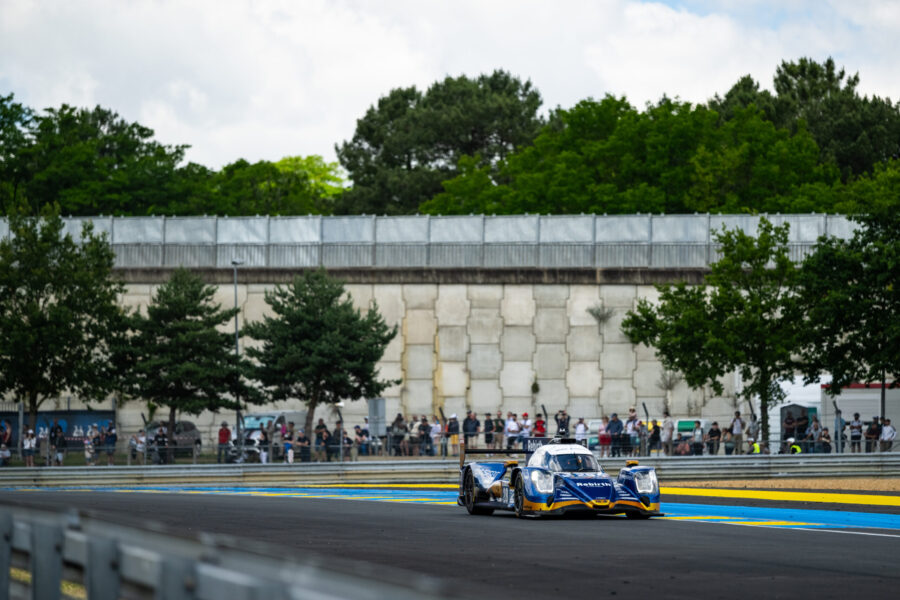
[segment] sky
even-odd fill
[[[423,89],[449,75],[475,76],[501,68],[533,83],[542,94],[545,109],[571,106],[583,98],[622,94],[639,107],[664,95],[702,103],[748,74],[769,90],[779,62],[807,56],[821,62],[830,56],[850,73],[860,73],[860,92],[900,100],[897,42],[900,37],[900,2],[893,0],[696,0],[644,2],[635,0],[179,0],[0,0],[0,95],[15,94],[16,100],[34,108],[101,105],[153,129],[161,143],[191,145],[186,158],[216,169],[235,160],[277,160],[285,156],[317,154],[335,161],[334,145],[352,137],[357,119],[392,88],[414,86]]]

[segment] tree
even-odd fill
[[[26,405],[32,426],[36,425],[38,408],[47,400],[67,391],[90,400],[103,398],[119,384],[119,374],[110,369],[111,343],[122,323],[122,313],[116,301],[124,286],[112,277],[114,255],[105,236],[94,234],[90,222],[85,223],[79,241],[66,234],[57,207],[46,207],[40,217],[28,217],[23,210],[12,211],[8,218],[10,236],[0,240],[0,393],[10,392]]]
[[[715,236],[721,247],[721,258],[712,265],[705,285],[690,287],[684,284],[658,286],[660,297],[659,306],[654,306],[644,298],[640,300],[635,310],[629,312],[621,327],[632,342],[653,346],[664,368],[682,373],[686,382],[694,389],[708,384],[718,393],[722,393],[721,377],[737,369],[746,384],[741,394],[746,398],[759,397],[763,440],[769,437],[768,407],[779,400],[777,382],[793,377],[794,363],[792,356],[800,349],[796,270],[787,250],[788,225],[775,226],[762,217],[756,239],[740,230],[724,230]]]
[[[264,296],[274,315],[244,326],[244,334],[260,342],[260,347],[247,347],[247,353],[257,364],[255,377],[262,382],[271,401],[298,398],[307,405],[306,431],[311,431],[315,408],[321,405],[334,404],[340,401],[377,397],[388,387],[400,382],[379,379],[376,364],[381,358],[388,343],[396,336],[397,328],[387,326],[374,303],[364,314],[353,307],[351,300],[345,296],[343,285],[332,279],[322,270],[305,272],[287,286],[278,286]]]
[[[856,382],[881,382],[881,416],[885,417],[885,390],[887,381],[891,379],[890,388],[900,385],[900,227],[900,196],[894,186],[892,202],[875,203],[869,212],[852,217],[859,224],[850,240],[829,237],[820,239],[813,253],[804,260],[800,273],[801,305],[805,314],[804,375],[808,383],[816,382],[824,371],[833,377],[827,392],[838,395],[844,387]]]
[[[22,183],[23,179],[22,173],[23,167],[21,156],[24,148],[30,143],[29,136],[29,128],[34,117],[33,112],[28,108],[19,103],[14,102],[14,94],[6,96],[0,96],[0,214],[6,214],[18,205],[23,195]]]
[[[540,94],[527,82],[523,82],[503,70],[473,79],[463,76],[436,82],[423,94],[414,87],[395,89],[383,97],[358,120],[353,138],[335,147],[339,160],[355,185],[341,197],[337,210],[344,213],[407,214],[416,212],[420,204],[441,191],[441,182],[455,176],[460,157],[478,155],[481,166],[493,167],[514,150],[531,143],[542,124],[537,114],[541,102]]]
[[[147,308],[147,315],[138,318],[133,341],[137,356],[133,384],[136,394],[155,405],[169,407],[168,424],[169,436],[175,431],[176,413],[198,414],[204,410],[239,409],[243,402],[260,403],[264,400],[258,390],[249,384],[247,377],[251,370],[249,362],[234,353],[234,336],[223,330],[234,316],[237,309],[223,309],[213,299],[216,288],[204,284],[199,277],[185,269],[176,269],[169,280],[158,288]]]

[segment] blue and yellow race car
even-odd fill
[[[572,512],[585,512],[599,514],[625,514],[628,518],[644,519],[654,516],[661,516],[659,487],[655,470],[651,467],[640,467],[637,461],[628,461],[616,479],[604,472],[592,452],[572,439],[543,440],[533,437],[527,441],[532,452],[527,453],[526,466],[520,466],[516,460],[465,463],[465,454],[508,453],[495,450],[470,450],[461,452],[459,490],[457,505],[464,506],[471,515],[490,515],[496,510],[514,511],[518,517],[534,515],[555,515]]]

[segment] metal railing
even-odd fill
[[[747,215],[635,215],[408,216],[404,217],[349,216],[343,217],[89,217],[65,219],[66,231],[78,239],[84,222],[91,221],[97,231],[106,232],[116,254],[117,268],[165,268],[181,266],[199,268],[230,268],[232,260],[241,260],[246,267],[271,268],[329,267],[334,268],[372,267],[377,268],[703,268],[718,258],[714,234],[724,226],[756,234],[760,217]],[[813,215],[766,215],[772,222],[790,224],[789,251],[796,261],[808,253],[820,235],[850,237],[854,226],[845,216]],[[8,234],[6,220],[0,220],[0,238]]]
[[[56,599],[60,597],[60,585],[64,582],[92,600],[128,598],[186,599],[209,600],[266,598],[270,600],[340,598],[364,600],[386,598],[410,599],[449,597],[440,581],[420,575],[367,565],[314,557],[304,560],[284,560],[284,551],[255,544],[242,544],[230,537],[203,534],[194,539],[147,528],[124,527],[74,512],[53,514],[0,505],[0,598]]]
[[[144,467],[7,468],[0,475],[0,487],[12,488],[19,487],[139,486],[143,485],[190,486],[230,485],[235,486],[312,485],[419,483],[457,483],[459,473],[458,457],[445,460],[416,460],[372,461],[353,463],[315,463],[235,465],[168,465]],[[758,455],[665,457],[660,456],[600,458],[600,463],[605,470],[616,473],[629,459],[637,458],[642,464],[657,467],[661,481],[806,477],[900,477],[900,453],[830,455]]]

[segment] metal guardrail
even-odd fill
[[[8,468],[0,472],[0,487],[134,486],[149,485],[201,486],[208,485],[265,486],[282,484],[301,485],[422,482],[427,483],[457,483],[459,471],[458,460],[419,460],[415,461],[372,461],[353,463],[314,463],[254,465],[197,465],[193,466],[165,465],[149,467],[114,467]],[[900,477],[900,453],[852,455],[762,455],[675,457],[639,457],[640,464],[656,467],[661,481],[811,477]],[[624,458],[601,459],[601,465],[609,472],[615,472],[626,463]]]
[[[181,600],[264,599],[270,600],[335,599],[373,600],[384,598],[407,600],[448,597],[440,581],[425,576],[367,565],[314,557],[304,560],[285,560],[283,551],[244,541],[224,536],[205,534],[193,539],[144,528],[125,527],[93,518],[82,513],[53,514],[0,505],[0,598],[31,598],[39,600],[59,599],[61,582],[84,587],[90,600],[116,600],[120,598]]]

